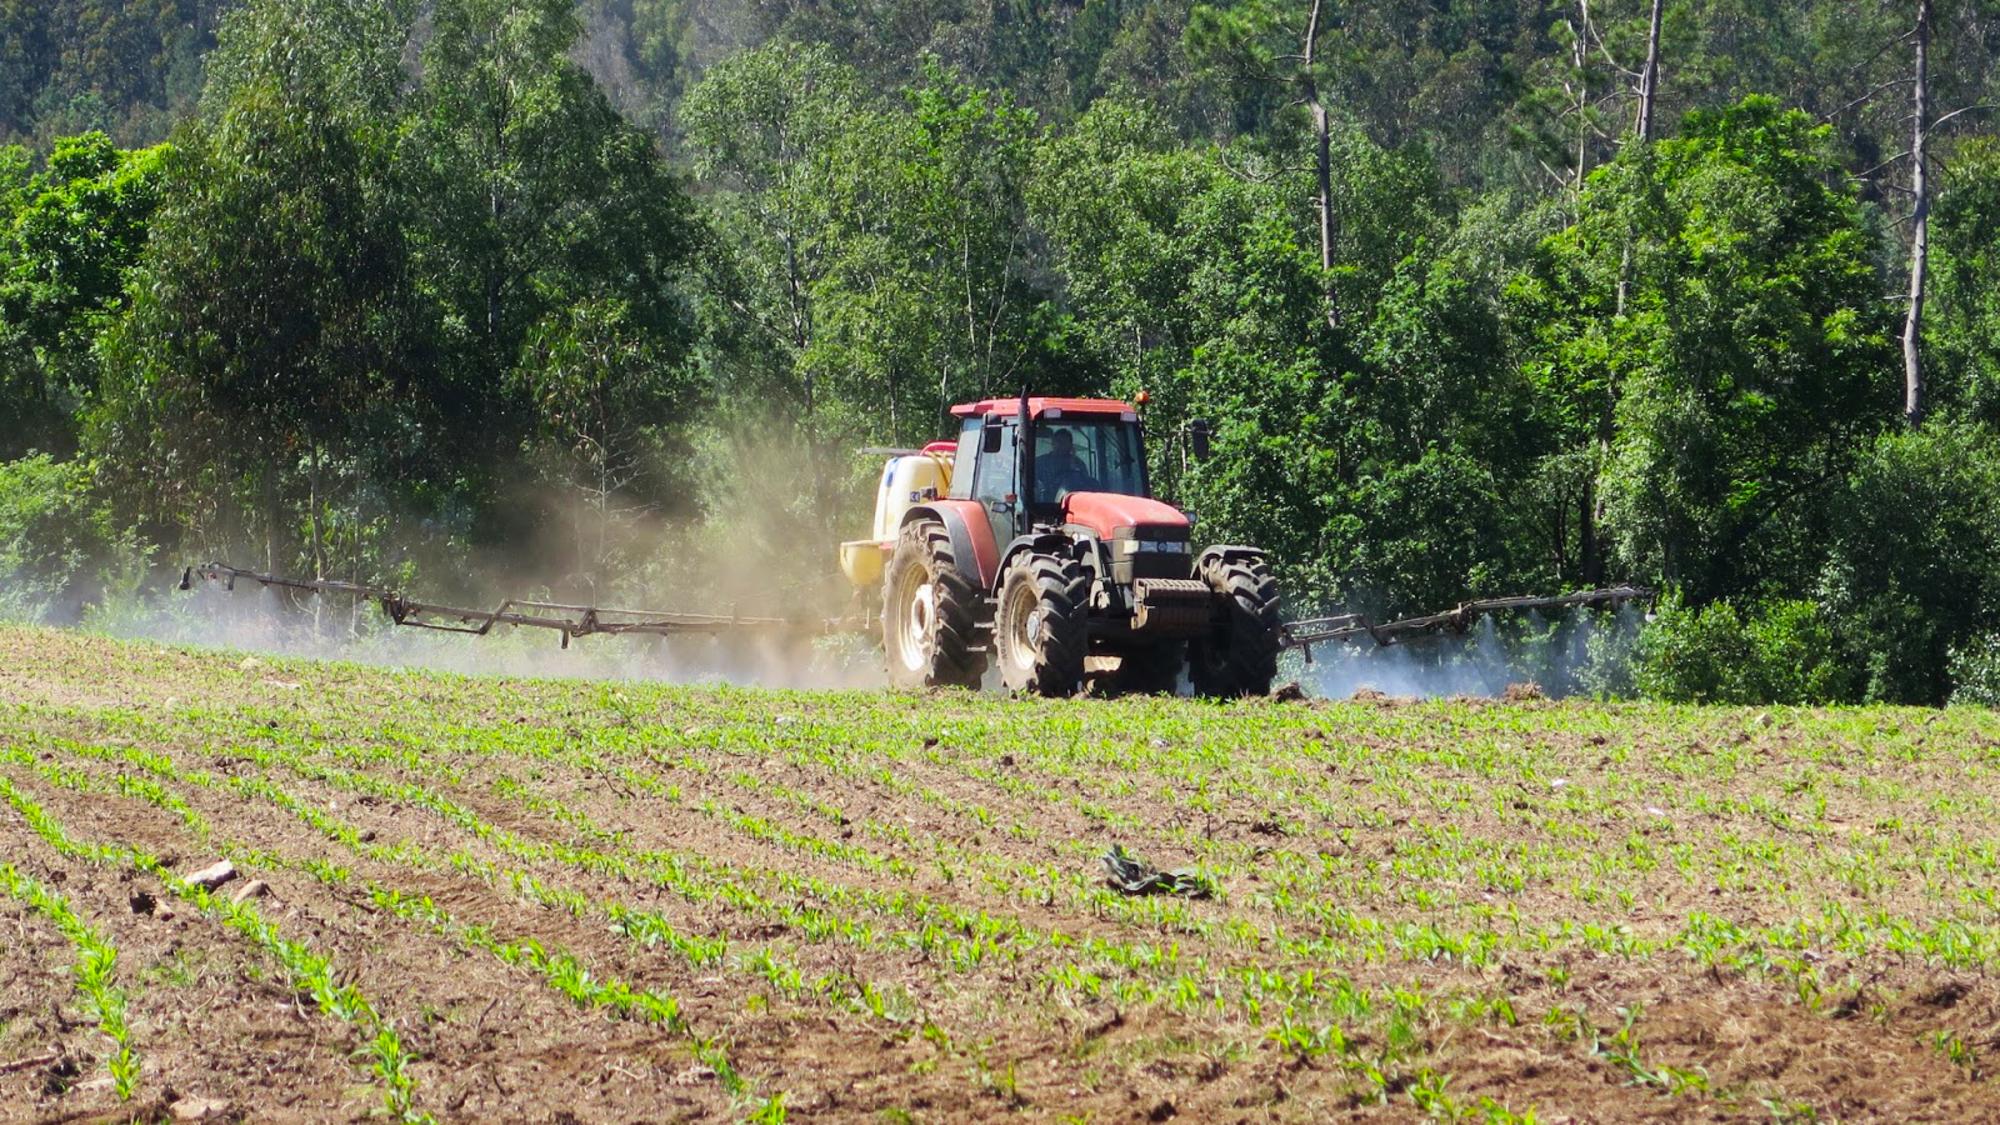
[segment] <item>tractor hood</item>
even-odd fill
[[[1191,523],[1182,512],[1170,505],[1148,498],[1121,494],[1097,492],[1072,492],[1062,498],[1061,506],[1065,521],[1088,528],[1104,539],[1126,537],[1186,539]]]

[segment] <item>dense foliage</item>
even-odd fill
[[[1818,0],[1776,14],[1725,0],[1650,3],[1321,5],[1312,1],[754,4],[731,0],[81,0],[1,6],[0,162],[0,458],[37,458],[0,479],[0,511],[70,495],[104,548],[170,557],[253,546],[273,568],[473,584],[466,558],[499,558],[566,591],[602,596],[749,553],[780,555],[770,584],[796,594],[831,579],[823,547],[865,520],[867,464],[853,449],[939,437],[949,403],[1018,389],[1148,395],[1156,486],[1198,513],[1206,537],[1262,543],[1281,559],[1292,608],[1416,612],[1472,596],[1634,581],[1674,592],[1636,677],[1643,691],[1688,698],[1945,700],[2000,622],[2000,303],[2000,148],[1988,137],[2000,18],[1975,0],[1938,5],[1927,31],[1927,296],[1916,331],[1928,392],[1922,425],[1905,421],[1903,333],[1912,265],[1911,9]],[[1214,427],[1213,454],[1197,461],[1185,434],[1196,419]]]

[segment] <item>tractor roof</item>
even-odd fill
[[[1136,415],[1136,407],[1121,400],[1051,397],[1030,397],[1028,401],[1031,413],[1039,417],[1052,410],[1065,414]],[[1019,413],[1020,401],[1018,397],[988,399],[951,407],[951,413],[960,417],[974,417],[988,414],[1011,416]]]

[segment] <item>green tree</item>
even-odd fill
[[[173,187],[155,218],[132,310],[106,337],[105,395],[93,415],[90,442],[119,497],[168,529],[205,525],[211,532],[261,537],[269,566],[291,566],[295,560],[287,505],[301,483],[309,526],[301,553],[317,572],[327,565],[318,516],[327,458],[341,453],[368,406],[395,385],[405,254],[389,169],[402,33],[387,5],[336,0],[259,0],[233,15],[222,35],[200,119],[184,132],[166,167]]]
[[[1815,499],[1842,476],[1859,444],[1889,416],[1889,331],[1870,239],[1855,199],[1840,188],[1826,129],[1768,99],[1752,98],[1731,109],[1690,115],[1680,137],[1625,152],[1591,178],[1575,225],[1549,240],[1542,262],[1516,283],[1516,317],[1530,326],[1526,361],[1564,448],[1581,448],[1611,418],[1610,462],[1602,467],[1605,530],[1631,577],[1684,586],[1695,604],[1730,593],[1799,588],[1817,564]],[[1630,277],[1629,305],[1619,314],[1616,291]]]
[[[1259,543],[1281,561],[1296,605],[1341,601],[1373,611],[1420,608],[1511,581],[1515,516],[1501,500],[1524,467],[1520,376],[1501,361],[1504,341],[1480,224],[1455,229],[1432,171],[1420,154],[1384,152],[1345,126],[1337,133],[1334,192],[1344,218],[1334,271],[1343,278],[1341,327],[1328,326],[1310,197],[1311,177],[1257,147],[1184,146],[1157,113],[1113,99],[1097,104],[1071,132],[1043,144],[1031,199],[1038,224],[1054,241],[1078,325],[1073,338],[1117,389],[1151,393],[1156,485],[1196,506],[1210,537]],[[1193,418],[1213,424],[1217,438],[1211,460],[1191,466],[1179,434]]]
[[[16,402],[25,423],[0,439],[0,456],[31,446],[65,452],[73,445],[69,419],[96,387],[95,338],[126,304],[125,279],[145,244],[150,220],[162,197],[166,147],[121,153],[102,132],[59,140],[44,170],[30,178],[19,191],[11,222],[0,224],[0,320],[14,333],[24,371]]]
[[[40,140],[100,128],[126,143],[144,143],[160,139],[198,95],[204,53],[212,47],[218,14],[231,0],[0,0],[0,139],[35,138]]]
[[[819,332],[802,362],[830,387],[839,429],[906,442],[933,438],[947,423],[946,407],[955,402],[1016,391],[1023,381],[1040,381],[1036,311],[1042,299],[1029,274],[1030,239],[1023,196],[1032,149],[1033,118],[1004,94],[977,88],[932,65],[904,95],[904,106],[857,114],[845,132],[828,181],[825,274],[812,288]]]
[[[537,425],[530,402],[506,391],[532,385],[536,378],[514,368],[546,359],[529,337],[587,304],[617,308],[621,331],[636,334],[659,363],[677,363],[692,333],[683,272],[695,237],[686,195],[644,134],[621,119],[591,79],[568,55],[581,27],[568,0],[443,0],[434,8],[421,89],[398,151],[398,177],[411,197],[413,282],[435,310],[434,362],[413,390],[446,430],[488,433],[500,439],[434,453],[444,464],[493,479]]]
[[[2000,424],[2000,143],[1989,137],[1963,144],[1951,164],[1951,173],[1934,212],[1933,274],[1924,340],[1931,359],[1930,394],[1937,411],[1947,415],[1964,414],[1990,425]]]
[[[669,448],[675,437],[671,424],[690,415],[698,389],[687,367],[662,354],[660,337],[630,323],[627,306],[615,300],[583,301],[551,314],[530,331],[522,360],[514,375],[533,407],[537,425],[528,450],[544,464],[548,477],[577,494],[568,514],[572,578],[595,597],[613,589],[618,567],[634,561],[635,547],[625,534],[639,516],[653,513],[655,499],[679,491],[666,464],[686,461],[685,447]]]
[[[732,358],[729,374],[732,402],[755,403],[760,416],[773,409],[796,422],[812,419],[818,389],[814,370],[804,359],[818,339],[817,289],[827,276],[833,252],[833,185],[838,163],[849,155],[848,133],[865,112],[858,75],[824,46],[781,42],[738,55],[714,67],[690,93],[680,113],[698,179],[711,188],[709,218],[717,236],[717,252],[709,260],[712,329],[724,332]]]
[[[1835,500],[1830,553],[1817,594],[1833,615],[1848,647],[1858,655],[1868,700],[1938,705],[1951,693],[1949,653],[2000,627],[2000,461],[2000,442],[1990,429],[1962,421],[1935,420],[1914,431],[1885,434],[1863,453]]]
[[[1316,254],[1301,243],[1301,213],[1288,193],[1295,184],[1267,175],[1238,176],[1221,149],[1182,146],[1164,119],[1138,104],[1114,100],[1098,103],[1068,134],[1049,138],[1037,153],[1031,201],[1037,224],[1053,241],[1079,327],[1076,340],[1114,389],[1127,396],[1148,390],[1154,486],[1198,511],[1203,534],[1218,541],[1257,542],[1286,564],[1289,584],[1303,601],[1330,589],[1337,573],[1323,566],[1342,465],[1335,434],[1342,419],[1338,381],[1325,377],[1337,352],[1324,319],[1324,296]],[[1183,428],[1197,418],[1215,427],[1214,453],[1206,463],[1191,463]]]

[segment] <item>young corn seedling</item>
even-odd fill
[[[235,903],[176,878],[157,857],[128,846],[85,843],[74,839],[60,823],[5,777],[0,777],[0,795],[24,818],[32,829],[63,856],[98,864],[126,867],[154,877],[169,891],[241,935],[283,968],[289,984],[314,998],[322,1012],[355,1028],[382,1084],[383,1109],[392,1120],[403,1122],[429,1122],[430,1115],[414,1106],[415,1084],[405,1069],[408,1059],[394,1030],[353,986],[336,984],[330,963],[301,943],[287,939],[248,902]],[[73,785],[88,786],[89,779],[72,771],[64,775]],[[35,765],[53,775],[62,767]],[[108,969],[94,969],[95,973],[108,976]]]
[[[137,1090],[141,1066],[139,1056],[131,1044],[124,993],[116,983],[117,951],[102,934],[76,914],[66,897],[9,864],[0,863],[0,889],[53,923],[77,952],[72,971],[77,991],[99,1028],[113,1044],[107,1064],[118,1098],[129,1101]]]

